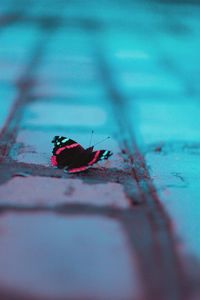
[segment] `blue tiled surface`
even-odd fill
[[[196,235],[200,228],[199,201],[199,190],[200,180],[199,173],[200,133],[200,87],[199,83],[200,69],[200,1],[125,1],[119,0],[85,1],[77,0],[73,1],[33,0],[27,1],[1,0],[0,5],[0,130],[2,129],[14,103],[20,99],[26,102],[19,127],[26,132],[20,140],[19,144],[23,144],[24,140],[32,142],[24,147],[31,153],[36,138],[38,146],[40,136],[45,136],[41,149],[45,147],[52,128],[61,132],[75,130],[77,135],[86,134],[93,129],[99,130],[98,134],[110,133],[116,136],[116,130],[113,119],[123,119],[125,126],[121,135],[126,137],[126,131],[134,132],[133,138],[145,160],[150,176],[158,195],[160,202],[173,224],[176,238],[181,247],[180,254],[184,259],[190,255],[199,261],[199,240]],[[42,154],[34,153],[38,161],[49,160],[45,149]],[[113,115],[111,106],[117,106],[120,100],[121,108]],[[27,162],[24,153],[17,153],[22,156],[21,162]],[[27,106],[28,101],[34,101]],[[33,135],[29,135],[32,129]]]

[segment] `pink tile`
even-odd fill
[[[10,213],[0,217],[0,266],[0,289],[12,291],[17,295],[18,292],[25,295],[30,295],[50,300],[53,299],[90,299],[101,300],[105,299],[114,300],[130,300],[139,299],[140,293],[140,286],[134,254],[130,252],[127,239],[122,229],[120,224],[112,219],[101,217],[81,217],[59,216],[52,214],[39,213],[33,214],[16,214]]]
[[[39,205],[49,206],[63,203],[72,204],[90,204],[100,206],[107,205],[115,207],[124,208],[128,208],[128,199],[127,199],[122,185],[118,183],[113,183],[111,182],[99,184],[88,184],[79,179],[69,179],[71,178],[61,179],[29,176],[24,178],[20,177],[14,177],[3,185],[0,185],[0,206],[5,203],[19,205],[23,204],[32,206]]]

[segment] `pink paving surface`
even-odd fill
[[[0,205],[7,203],[14,204],[24,204],[28,206],[48,206],[60,204],[88,204],[100,206],[111,206],[121,208],[129,208],[129,200],[127,197],[122,184],[113,182],[92,184],[84,183],[79,179],[72,179],[68,178],[68,180],[64,179],[37,177],[27,176],[29,177],[15,177],[0,187],[1,200]],[[29,191],[29,197],[24,191],[24,186]]]
[[[0,241],[1,245],[0,252],[0,262],[1,266],[0,275],[1,280],[0,287],[7,288],[11,291],[18,293],[23,290],[25,294],[45,299],[65,299],[66,295],[69,299],[77,299],[82,295],[83,299],[138,299],[139,295],[137,277],[133,268],[132,269],[133,259],[128,251],[127,242],[127,238],[124,234],[120,224],[114,220],[102,217],[64,216],[55,216],[54,214],[31,213],[27,214],[6,214],[0,221],[1,234]]]

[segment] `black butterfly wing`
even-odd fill
[[[79,144],[71,139],[61,136],[55,136],[52,142],[54,145],[53,152],[52,150],[53,155],[51,158],[51,162],[53,166],[57,166],[59,168],[63,168],[68,166],[73,163],[75,163],[78,159],[85,151],[85,149]]]
[[[66,170],[70,173],[74,173],[83,171],[87,169],[93,165],[94,164],[101,160],[108,159],[112,154],[112,152],[107,150],[99,150],[97,151],[91,152],[86,153],[86,151],[73,163],[68,166],[70,167]]]
[[[108,159],[112,154],[112,152],[108,150],[97,150],[99,151],[95,151],[91,153],[90,160],[88,163],[89,166],[90,164],[90,166],[101,160]]]
[[[84,148],[79,144],[75,141],[66,137],[62,136],[55,136],[53,140],[52,141],[53,145],[54,143],[54,147],[52,152],[55,156],[56,155],[57,150],[66,146],[71,146],[72,148],[72,145],[78,145],[80,149],[84,150]],[[70,147],[69,149],[71,149]]]

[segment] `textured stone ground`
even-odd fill
[[[0,0],[0,214],[0,300],[177,300],[200,300],[200,201],[200,106],[199,102],[200,46],[200,1],[92,1],[44,0],[38,1]],[[95,130],[94,143],[110,135],[111,139],[99,146],[115,152],[110,160],[95,166],[84,173],[69,175],[50,166],[51,140],[54,135],[63,135],[71,137],[87,147],[89,142],[91,130]]]

